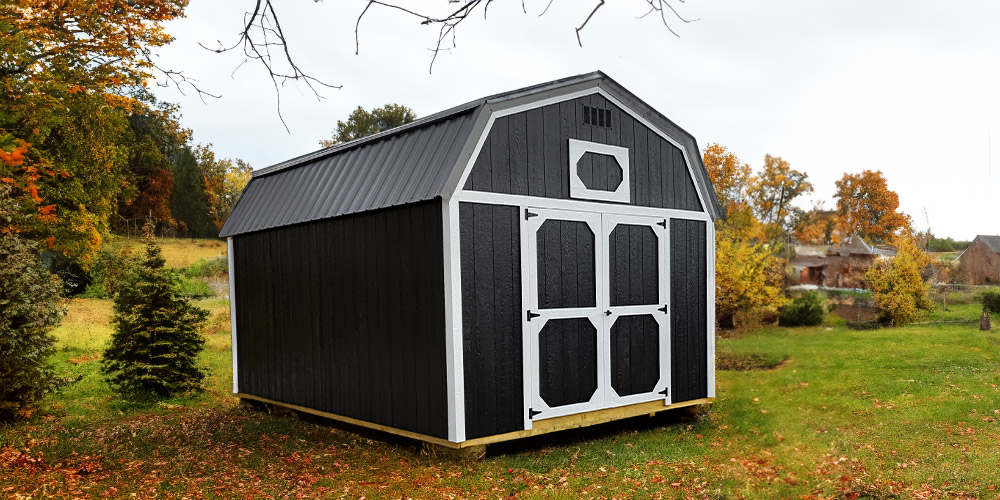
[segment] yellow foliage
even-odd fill
[[[734,152],[727,151],[726,147],[716,143],[711,143],[704,151],[703,160],[709,177],[714,187],[720,204],[728,216],[731,209],[743,203],[751,175],[751,168],[749,164],[741,162]]]
[[[878,261],[866,274],[866,279],[883,321],[890,321],[898,327],[915,321],[920,311],[933,309],[933,305],[929,297],[929,287],[922,279],[921,270],[930,264],[930,258],[916,247],[910,239],[901,239],[897,241],[898,252],[896,258]]]
[[[775,313],[785,301],[782,292],[782,278],[783,261],[771,254],[768,245],[734,241],[718,233],[716,239],[716,313],[718,318],[723,319],[739,313],[761,316],[770,313]]]

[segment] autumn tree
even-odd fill
[[[899,211],[899,195],[888,188],[886,180],[881,171],[866,170],[858,174],[845,173],[843,177],[836,182],[836,207],[838,232],[843,236],[857,234],[874,243],[886,243],[896,236],[908,235],[911,231],[911,220],[909,216]]]
[[[346,122],[338,120],[337,127],[333,132],[333,138],[320,140],[320,145],[324,147],[330,147],[371,135],[412,122],[418,117],[412,109],[398,104],[391,103],[373,109],[369,112],[360,106],[351,113]]]
[[[715,187],[718,198],[726,213],[726,220],[716,222],[716,317],[722,327],[751,326],[762,317],[775,314],[784,301],[781,291],[783,260],[773,254],[773,248],[766,242],[764,227],[757,218],[748,201],[746,195],[752,176],[750,166],[740,161],[736,154],[727,150],[724,146],[714,143],[705,148],[703,159],[710,179]]]
[[[765,159],[762,171],[753,178],[748,189],[748,194],[756,214],[762,223],[773,228],[777,232],[786,229],[792,201],[802,195],[814,191],[811,183],[807,181],[807,173],[792,169],[789,163],[780,157],[772,156],[768,154]]]
[[[836,232],[836,222],[835,211],[825,209],[823,201],[818,201],[808,210],[795,210],[792,219],[792,233],[797,242],[810,245],[828,245],[833,243],[833,239]]]
[[[783,275],[783,260],[773,255],[767,244],[741,243],[716,234],[716,318],[722,327],[743,326],[752,326],[762,317],[775,314],[785,301],[782,293]]]
[[[868,289],[872,290],[872,297],[879,310],[881,320],[901,327],[916,320],[920,311],[932,310],[933,305],[929,297],[929,286],[922,280],[921,271],[930,264],[930,259],[909,239],[903,238],[895,242],[898,249],[897,255],[891,260],[887,259],[878,261],[870,268],[865,277]]]
[[[169,203],[174,184],[172,165],[177,159],[181,150],[190,139],[191,131],[182,127],[179,122],[179,111],[177,106],[161,103],[152,108],[137,111],[129,116],[130,137],[128,143],[128,186],[119,206],[119,214],[126,219],[141,219],[152,218],[169,226],[174,225]]]
[[[207,194],[209,212],[216,230],[220,230],[234,207],[243,189],[249,181],[252,175],[252,166],[240,159],[229,159],[217,158],[210,144],[195,148],[199,167],[204,177],[206,196]]]
[[[749,186],[752,174],[750,165],[741,161],[734,152],[728,151],[726,147],[717,143],[708,144],[703,153],[703,161],[710,179],[715,188],[718,200],[723,209],[727,214],[745,202],[747,190]]]
[[[11,187],[22,212],[38,216],[24,218],[32,224],[19,230],[65,254],[86,262],[97,250],[125,186],[127,154],[122,145],[127,126],[126,115],[143,105],[144,87],[157,68],[150,58],[150,49],[164,45],[172,39],[163,30],[161,23],[182,16],[185,0],[114,0],[101,2],[29,0],[12,0],[0,3],[0,127],[0,135],[27,147],[19,166],[1,166],[0,177]]]

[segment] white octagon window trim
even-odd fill
[[[628,148],[574,139],[569,139],[569,164],[570,198],[587,199],[627,203],[630,202],[630,173]],[[615,191],[608,191],[589,189],[583,182],[578,173],[578,161],[587,153],[595,153],[614,157],[622,171],[622,180]]]

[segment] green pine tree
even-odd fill
[[[101,370],[109,384],[118,392],[128,397],[165,397],[182,392],[201,390],[204,373],[196,364],[197,356],[204,347],[205,341],[201,331],[209,313],[191,304],[189,300],[178,295],[176,272],[165,267],[161,251],[152,239],[152,224],[146,223],[146,247],[134,264],[125,285],[115,294],[113,324],[115,329],[109,345],[104,353]]]
[[[54,349],[55,338],[49,333],[50,328],[59,323],[61,315],[59,300],[62,287],[61,281],[43,267],[35,245],[12,231],[19,213],[17,203],[9,197],[9,187],[0,183],[0,422],[30,415],[33,407],[47,392],[55,387],[56,379],[49,361]]]

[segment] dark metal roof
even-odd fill
[[[485,97],[420,119],[406,125],[364,138],[311,153],[256,171],[220,232],[223,237],[432,199],[446,195],[446,185],[468,141],[478,139],[483,121],[476,119],[482,111],[519,100],[544,99],[552,92],[573,87],[601,87],[684,145],[708,207],[706,211],[720,219],[723,214],[702,162],[701,153],[693,136],[685,131],[604,74],[598,71]]]
[[[1000,253],[1000,236],[990,235],[977,235],[975,239],[980,241],[988,247],[992,252],[996,253]]]
[[[474,119],[473,109],[464,109],[444,119],[424,121],[420,126],[410,127],[403,133],[384,134],[320,152],[255,172],[221,231],[222,237],[432,199],[441,195],[446,180],[456,162],[460,150],[468,138]]]

